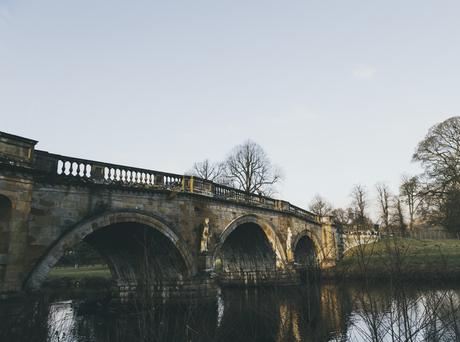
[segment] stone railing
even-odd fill
[[[279,200],[256,194],[249,194],[238,189],[215,183],[193,176],[168,173],[157,171],[89,160],[53,154],[43,151],[36,150],[33,165],[34,169],[54,177],[74,179],[78,179],[84,182],[91,182],[97,184],[116,185],[133,188],[160,189],[199,194],[220,199],[234,201],[274,210],[291,213],[314,222],[320,223],[318,216],[308,211],[293,205],[288,202]]]

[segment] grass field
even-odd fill
[[[111,278],[111,273],[107,266],[103,265],[95,265],[93,266],[81,266],[77,268],[71,267],[57,267],[53,268],[49,274],[48,279],[53,280],[53,279],[62,278],[84,279],[93,278],[100,278],[107,279]]]
[[[460,240],[422,240],[398,238],[388,238],[375,243],[353,248],[346,253],[344,258],[338,262],[337,266],[332,272],[334,276],[341,275],[360,278],[364,272],[366,276],[387,278],[395,275],[395,271],[406,277],[422,278],[451,278],[460,279]],[[93,265],[95,266],[67,267],[56,267],[51,270],[48,279],[53,280],[61,278],[80,279],[111,279],[110,270],[104,265]]]
[[[371,244],[354,248],[348,251],[345,256],[339,263],[337,267],[337,272],[347,273],[352,276],[363,272],[363,268],[370,276],[388,276],[395,272],[400,272],[404,276],[410,277],[412,276],[420,278],[427,277],[435,277],[460,278],[460,240],[422,240],[399,238],[387,238]]]

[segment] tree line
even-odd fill
[[[420,224],[441,225],[452,231],[460,231],[460,117],[455,116],[431,127],[423,140],[419,142],[412,157],[412,161],[421,164],[423,172],[417,175],[402,175],[397,193],[392,193],[387,183],[376,183],[374,190],[378,212],[378,225],[382,230],[399,231],[413,230]],[[261,146],[250,140],[233,148],[224,161],[213,162],[208,159],[194,164],[188,174],[218,183],[237,188],[248,193],[270,196],[276,193],[275,185],[283,179],[281,169],[273,164]],[[352,188],[350,205],[345,208],[335,208],[320,195],[315,196],[309,207],[310,211],[320,216],[332,215],[338,224],[359,229],[369,229],[375,226],[369,215],[371,202],[368,189],[360,183]]]
[[[374,190],[376,195],[378,212],[378,224],[381,230],[388,231],[413,231],[419,224],[439,225],[455,232],[460,231],[460,117],[456,116],[437,124],[430,128],[425,138],[418,144],[411,160],[421,164],[423,172],[417,175],[402,175],[400,183],[398,193],[394,194],[386,183],[377,183]],[[372,228],[373,223],[368,214],[371,200],[368,191],[363,185],[359,184],[354,186],[351,192],[351,205],[346,208],[334,208],[318,194],[310,204],[310,210],[320,216],[332,215],[340,225],[363,230]]]

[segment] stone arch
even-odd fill
[[[34,290],[39,288],[45,280],[50,270],[64,254],[65,250],[78,244],[86,237],[104,228],[119,224],[138,224],[150,228],[166,237],[177,249],[185,264],[186,270],[186,275],[189,277],[196,274],[196,268],[192,258],[185,245],[164,220],[158,217],[145,213],[137,211],[119,211],[117,212],[108,212],[76,224],[73,228],[58,239],[38,262],[28,276],[24,285],[25,289]]]
[[[0,283],[4,280],[5,275],[8,256],[9,247],[10,239],[10,224],[13,206],[11,200],[7,196],[0,194]]]
[[[276,266],[278,269],[282,269],[285,267],[287,260],[286,255],[284,249],[276,232],[274,227],[270,223],[258,216],[254,214],[247,214],[239,217],[230,222],[225,228],[220,235],[216,246],[213,255],[213,265],[215,266],[216,259],[219,255],[224,244],[228,237],[239,227],[245,224],[251,223],[257,225],[262,231],[265,237],[268,241],[276,257]]]
[[[323,256],[320,242],[318,237],[314,233],[307,229],[297,234],[292,244],[292,248],[293,260],[291,261],[297,262],[299,257],[298,253],[300,248],[305,247],[304,242],[307,241],[307,246],[310,242],[313,251],[306,251],[309,252],[313,252],[315,256],[317,263],[320,263],[324,256]]]

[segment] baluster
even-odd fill
[[[87,164],[85,170],[86,168],[86,172],[85,174],[87,178],[90,178],[91,176],[91,165],[89,164]]]
[[[146,183],[146,175],[143,171],[141,174],[141,183],[144,184]]]
[[[78,164],[76,162],[72,162],[71,165],[71,175],[73,176],[77,176],[78,168]]]
[[[79,167],[79,171],[78,174],[80,177],[84,177],[85,173],[85,164],[81,163],[80,163]]]
[[[110,172],[108,167],[104,167],[104,179],[107,180],[109,179],[109,174]]]
[[[115,179],[115,170],[116,169],[112,168],[110,170],[110,177],[109,177],[111,181],[114,181]]]
[[[66,161],[65,163],[64,161],[64,173],[65,175],[69,175],[71,171],[71,165],[70,161]]]
[[[122,169],[121,172],[121,180],[124,184],[126,181],[126,170]]]
[[[59,175],[63,174],[64,170],[64,164],[62,160],[58,160],[57,167],[57,174]]]

